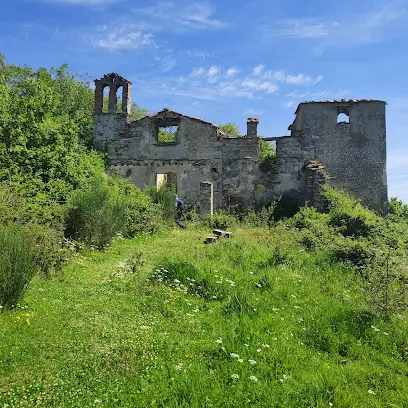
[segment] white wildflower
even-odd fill
[[[215,343],[222,344],[222,338],[220,338],[214,341],[217,342]]]
[[[248,360],[248,362],[252,365],[254,365],[258,363],[254,360],[250,360],[252,359]]]
[[[248,378],[252,381],[257,382],[258,381],[257,377],[253,376],[251,376]]]
[[[260,349],[255,350],[259,353],[263,350],[261,349]]]
[[[181,371],[183,368],[183,363],[178,363],[176,366],[176,370]]]
[[[233,374],[232,373],[231,378],[235,379],[239,379],[239,375],[237,374]]]
[[[270,345],[268,344],[262,344],[262,347],[266,348],[270,348]]]
[[[239,358],[239,355],[235,353],[230,353],[230,357],[235,358]]]
[[[374,391],[370,389],[369,388],[368,393],[371,395],[376,395]]]
[[[241,359],[236,360],[240,363],[244,363],[242,362],[245,360]]]

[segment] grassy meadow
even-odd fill
[[[408,336],[407,315],[402,313],[383,320],[371,311],[360,277],[352,267],[330,260],[322,250],[304,250],[296,232],[280,224],[272,228],[234,228],[232,237],[208,246],[202,242],[210,230],[190,225],[186,230],[173,230],[115,241],[105,252],[92,251],[76,255],[58,274],[47,280],[37,274],[17,309],[0,313],[0,407],[282,407],[408,407]]]

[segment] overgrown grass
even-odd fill
[[[9,309],[15,307],[23,294],[34,275],[38,272],[37,260],[39,256],[35,241],[32,236],[27,230],[18,225],[8,225],[10,226],[0,228],[0,308]]]
[[[253,228],[233,229],[233,237],[208,246],[201,243],[208,231],[201,229],[176,230],[115,242],[106,253],[92,252],[74,259],[58,278],[46,280],[35,278],[18,311],[0,314],[0,406],[23,407],[148,407],[403,407],[408,405],[408,331],[406,312],[384,320],[372,312],[365,296],[363,278],[350,266],[334,261],[323,252],[306,250],[299,242],[299,231],[282,225],[269,229]]]

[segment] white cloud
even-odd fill
[[[283,71],[269,71],[264,72],[262,76],[265,78],[270,78],[279,82],[282,82],[291,85],[305,85],[316,84],[324,78],[320,75],[315,78],[309,76],[304,74],[293,75],[291,74],[287,74]]]
[[[213,13],[213,7],[207,2],[196,2],[181,4],[176,4],[171,1],[162,1],[153,6],[141,9],[137,9],[133,10],[135,16],[137,17],[141,15],[145,16],[143,20],[153,30],[168,30],[179,31],[184,29],[195,30],[200,30],[219,29],[227,27],[227,23],[212,17]],[[147,15],[148,21],[145,20]]]
[[[238,69],[234,67],[230,67],[227,71],[226,75],[228,76],[226,77],[232,77],[239,73],[240,72],[239,69]]]
[[[253,74],[256,75],[260,75],[264,69],[265,68],[263,64],[256,66],[253,70]]]
[[[105,26],[99,29],[97,33],[92,40],[95,46],[110,50],[137,49],[149,46],[155,47],[155,44],[152,33],[145,32],[141,30],[136,26],[126,24],[122,24],[121,26],[111,29]]]
[[[279,22],[274,22],[273,25],[261,27],[262,33],[267,36],[317,40],[326,44],[346,45],[347,46],[367,44],[381,39],[381,34],[385,35],[382,29],[400,20],[407,15],[406,10],[388,5],[381,9],[367,13],[337,20],[331,20],[325,17],[315,18],[308,18],[290,19]]]
[[[42,0],[42,1],[50,3],[59,4],[68,4],[86,6],[102,6],[120,2],[122,0]]]

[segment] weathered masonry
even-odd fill
[[[257,132],[258,118],[247,119],[247,134],[243,137],[231,137],[222,133],[216,125],[166,109],[132,122],[129,117],[130,105],[131,83],[113,72],[95,82],[94,143],[97,148],[107,151],[110,164],[110,171],[116,171],[142,188],[151,185],[159,186],[165,182],[175,185],[179,194],[188,202],[194,203],[200,200],[200,182],[212,182],[214,206],[225,207],[233,203],[259,207],[279,196],[287,196],[298,204],[309,203],[314,204],[317,184],[321,182],[315,170],[324,167],[313,163],[322,163],[331,177],[330,183],[349,192],[371,208],[381,213],[386,212],[387,204],[385,102],[376,100],[347,100],[316,102],[303,102],[298,106],[293,124],[289,126],[290,136],[264,138],[270,141],[276,141],[276,167],[268,172],[262,172],[259,167],[259,140]],[[103,112],[103,96],[105,87],[109,88],[108,112]],[[117,93],[122,87],[122,98],[118,102]]]

